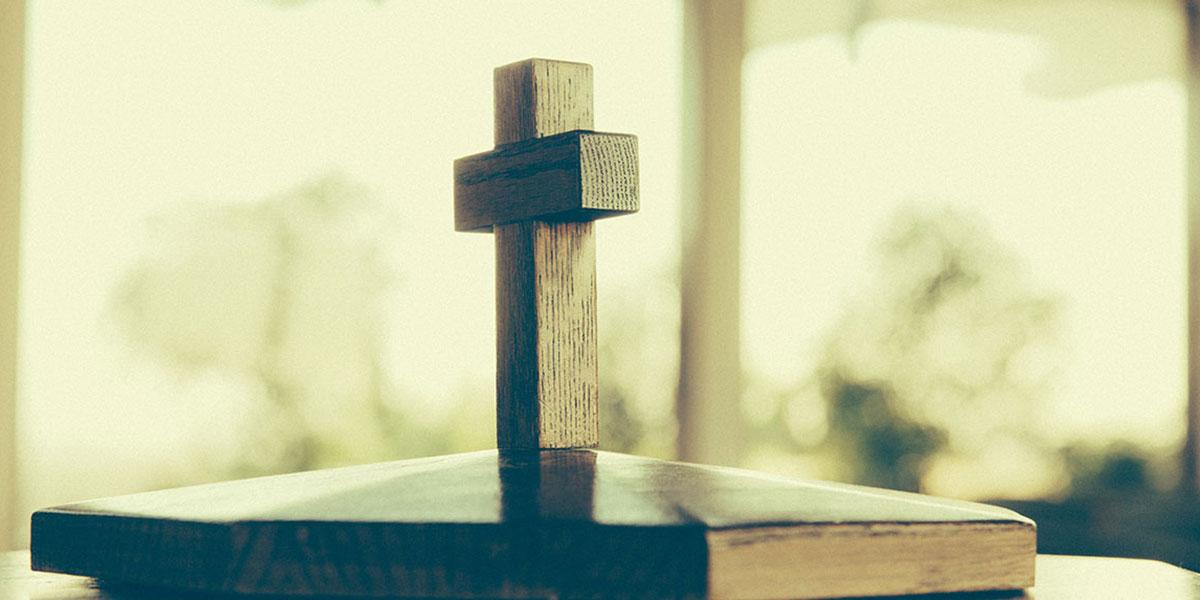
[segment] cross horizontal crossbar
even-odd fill
[[[490,232],[493,225],[533,220],[552,221],[586,221],[635,212],[639,209],[638,184],[637,139],[631,135],[577,130],[551,136],[502,145],[491,151],[455,160],[455,230]]]

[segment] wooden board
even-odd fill
[[[595,240],[592,222],[556,223],[534,221],[496,228],[495,237],[497,264],[496,280],[497,366],[497,441],[500,448],[533,449],[595,446],[599,439],[599,394],[596,328]]]
[[[1055,600],[1103,599],[1108,600],[1200,600],[1200,575],[1162,562],[1134,559],[1039,555],[1036,562],[1038,581],[1036,586],[1027,590],[986,593],[982,595],[975,593],[905,596],[906,600],[1014,600],[1020,599]],[[7,600],[197,600],[197,596],[158,589],[141,589],[102,583],[83,577],[31,572],[28,552],[12,552],[0,555],[0,598]]]
[[[495,114],[494,123],[494,142],[499,146],[523,140],[545,137],[568,131],[593,129],[593,70],[590,64],[567,61],[533,58],[495,68],[493,77]]]
[[[573,131],[514,143],[490,151],[455,160],[455,229],[459,231],[489,232],[495,225],[534,220],[561,221],[584,221],[636,212],[639,208],[638,191],[637,138],[630,135],[580,131]]]
[[[562,450],[512,454],[491,451],[270,477],[104,499],[40,511],[33,518],[33,568],[140,584],[205,591],[263,594],[521,598],[643,595],[673,597],[802,598],[1020,588],[1033,584],[1035,524],[1011,511],[977,504],[846,485],[785,479],[741,470],[677,463],[588,450]]]

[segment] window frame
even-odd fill
[[[12,549],[17,545],[18,495],[19,489],[16,418],[18,351],[18,300],[20,221],[24,94],[25,50],[25,1],[0,2],[0,550]]]

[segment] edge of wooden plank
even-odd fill
[[[562,221],[595,219],[632,213],[639,211],[638,190],[637,138],[633,135],[582,130],[574,130],[563,133],[505,144],[494,149],[456,159],[454,166],[454,226],[456,231],[488,232],[496,225],[532,220]]]
[[[582,526],[566,522],[553,524],[417,524],[361,522],[243,521],[222,525],[50,511],[43,511],[35,529],[53,536],[39,535],[43,542],[32,549],[33,570],[91,577],[115,584],[198,592],[264,595],[462,598],[473,597],[496,598],[596,597],[607,592],[634,596],[703,597],[707,547],[701,526],[675,527]]]
[[[714,598],[743,599],[809,599],[1022,589],[1034,585],[1036,550],[1036,525],[1019,521],[994,522],[900,523],[849,523],[709,530],[706,537],[709,545],[709,595]]]

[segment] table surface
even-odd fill
[[[976,594],[953,594],[928,596],[940,600],[959,598],[966,600],[1034,598],[1041,600],[1123,599],[1200,600],[1200,574],[1150,560],[1039,555],[1037,562],[1037,587],[1023,592]],[[28,552],[0,553],[0,600],[170,600],[174,598],[200,600],[202,596],[165,592],[99,588],[95,581],[87,578],[34,572],[30,570]]]

